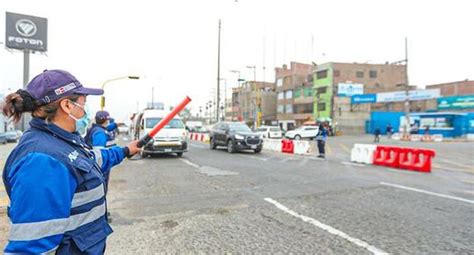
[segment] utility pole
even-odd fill
[[[26,89],[26,87],[29,81],[29,72],[30,52],[28,49],[24,49],[23,51],[24,55],[23,68],[23,89]],[[25,121],[26,116],[30,116],[25,114],[24,114],[21,119],[21,130],[24,132],[26,129],[25,122],[28,121],[29,121],[29,119]]]
[[[219,18],[218,36],[218,60],[217,79],[217,98],[216,117],[216,122],[219,122],[219,116],[220,92],[220,46],[221,28],[221,21]]]
[[[406,76],[405,87],[405,120],[404,135],[407,136],[408,136],[409,132],[408,131],[410,124],[410,116],[409,118],[410,111],[409,92],[409,88],[408,69],[408,53],[407,38],[405,38],[405,72]]]
[[[152,90],[151,101],[151,108],[154,109],[154,86],[152,86]]]

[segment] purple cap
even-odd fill
[[[46,70],[31,80],[27,86],[28,93],[41,103],[41,105],[47,104],[51,102],[55,101],[61,98],[75,94],[84,95],[101,95],[105,92],[101,89],[96,89],[83,87],[82,85],[73,75],[66,71],[60,70]]]
[[[110,119],[110,114],[106,111],[98,111],[95,116],[96,121],[97,119],[104,120]]]

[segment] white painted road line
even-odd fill
[[[198,169],[200,168],[200,166],[189,161],[185,159],[180,159],[180,160],[188,165]]]
[[[361,167],[365,167],[366,165],[358,163],[348,162],[342,162],[342,164],[346,165],[357,166]]]
[[[246,157],[248,157],[259,160],[266,161],[269,159],[267,158],[258,157],[256,156],[246,155]]]
[[[341,231],[330,226],[320,222],[314,219],[300,214],[290,209],[276,201],[270,198],[265,198],[265,202],[266,201],[274,205],[279,209],[287,213],[304,221],[312,224],[319,228],[320,228],[332,234],[340,237],[356,245],[366,249],[374,254],[388,254],[388,253],[361,240],[356,238],[351,237],[345,233]]]
[[[190,143],[189,143],[189,146],[197,148],[199,148],[204,149],[209,147],[207,146],[202,145],[198,145]]]
[[[404,186],[400,185],[382,182],[379,184],[383,185],[398,188],[411,191],[422,193],[435,196],[456,200],[472,204],[474,204],[474,201],[457,197],[441,194],[423,190],[409,187]]]

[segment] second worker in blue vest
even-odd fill
[[[95,116],[95,123],[89,128],[85,137],[86,142],[92,147],[110,147],[115,145],[115,136],[110,133],[114,132],[117,128],[117,125],[110,116],[110,114],[106,111],[98,111]]]

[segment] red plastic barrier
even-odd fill
[[[432,159],[435,155],[435,150],[421,149],[407,148],[403,148],[403,152],[400,157],[400,168],[404,169],[417,171],[424,172],[431,172],[431,165]]]
[[[436,155],[434,150],[411,148],[405,148],[390,146],[377,146],[377,147],[374,153],[374,164],[377,165],[385,166],[423,172],[431,172],[431,166],[432,158]]]
[[[285,153],[289,153],[293,154],[294,152],[294,145],[292,140],[285,140],[285,139],[281,141],[282,143],[282,152]]]
[[[377,146],[377,147],[374,153],[374,164],[376,165],[380,165],[384,166],[393,167],[395,168],[399,166],[399,153],[401,148],[397,147],[389,146]]]

